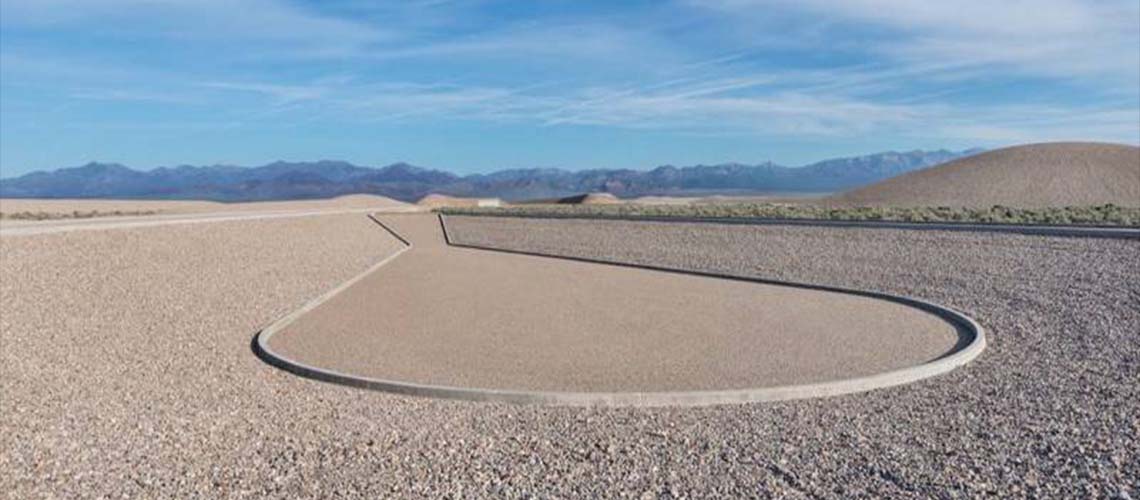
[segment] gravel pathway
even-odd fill
[[[358,272],[397,247],[362,215],[47,234],[0,241],[0,493],[9,498],[78,497],[525,497],[942,497],[982,495],[1080,497],[1138,495],[1138,361],[1140,357],[1140,243],[1128,241],[878,230],[526,221],[470,220],[453,225],[457,237],[500,245],[873,288],[922,297],[962,309],[988,327],[990,346],[980,359],[947,375],[907,386],[851,396],[775,404],[685,409],[583,409],[496,405],[400,397],[309,381],[262,364],[248,349],[256,329]]]

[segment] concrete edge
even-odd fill
[[[370,266],[366,270],[307,302],[299,308],[279,318],[260,330],[255,337],[253,347],[256,355],[265,362],[291,372],[296,372],[290,365],[304,365],[277,353],[268,347],[268,342],[272,335],[283,329],[305,314],[336,296],[393,260],[412,247],[410,243],[370,213],[366,216],[405,245],[395,252]]]
[[[404,248],[378,262],[363,272],[272,323],[254,336],[252,348],[258,357],[269,364],[299,376],[336,384],[405,395],[463,400],[563,406],[621,406],[644,407],[682,406],[689,407],[762,402],[771,402],[842,395],[901,385],[952,371],[976,358],[986,348],[983,328],[968,316],[940,305],[914,298],[878,292],[787,281],[729,275],[660,267],[501,249],[453,243],[443,213],[437,216],[447,244],[454,247],[561,259],[650,270],[857,295],[899,303],[934,314],[955,326],[960,333],[960,340],[953,350],[935,360],[919,365],[868,376],[818,383],[748,389],[665,392],[567,392],[499,390],[423,384],[358,376],[306,364],[275,352],[269,345],[270,338],[301,316],[339,294],[411,248],[411,244],[370,213],[368,217],[405,244]]]
[[[774,218],[754,217],[711,217],[593,214],[548,214],[504,213],[469,214],[436,212],[442,215],[536,219],[559,219],[681,223],[710,223],[719,224],[812,226],[847,228],[990,232],[1043,236],[1127,239],[1140,239],[1140,228],[1124,226],[1025,225],[994,223],[960,222],[906,222],[900,221],[846,220]]]

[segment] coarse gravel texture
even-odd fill
[[[258,328],[368,267],[397,245],[362,215],[337,216],[66,233],[0,240],[0,492],[7,498],[432,497],[943,497],[984,495],[1086,497],[1138,494],[1137,419],[1138,244],[1130,241],[853,229],[676,225],[612,222],[468,221],[462,235],[522,247],[556,247],[564,252],[600,252],[623,259],[859,286],[911,294],[960,308],[980,320],[989,330],[991,346],[977,361],[948,375],[906,386],[841,397],[773,404],[672,409],[585,409],[498,405],[400,397],[310,381],[267,366],[252,355],[248,344]]]
[[[747,421],[789,418],[785,432],[778,437],[785,455],[765,455],[790,471],[807,492],[823,496],[852,494],[946,496],[994,493],[1003,496],[1136,497],[1140,487],[1140,338],[1140,241],[955,232],[606,221],[511,219],[449,216],[448,225],[454,242],[526,251],[847,286],[913,296],[954,307],[977,319],[987,330],[989,347],[977,361],[947,375],[901,388],[826,400],[718,410],[717,417],[738,413]],[[774,437],[750,429],[737,436],[760,440]]]

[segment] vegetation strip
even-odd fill
[[[551,205],[539,206],[495,208],[459,208],[451,207],[437,210],[440,214],[497,217],[600,220],[739,224],[812,225],[838,227],[999,232],[1061,236],[1140,239],[1140,209],[1135,209],[1134,225],[1094,225],[1020,224],[962,220],[932,221],[911,221],[878,217],[860,218],[851,214],[828,217],[748,215],[764,211],[751,212],[746,209],[718,210],[718,206],[677,207],[673,206],[591,206],[569,207]],[[1134,209],[1121,209],[1128,212]]]
[[[118,210],[104,211],[94,210],[86,211],[74,210],[70,212],[58,212],[36,211],[0,212],[0,219],[23,220],[34,220],[32,221],[67,219],[85,219],[101,217],[142,216],[159,214],[157,210]]]
[[[440,209],[442,213],[476,215],[532,215],[555,216],[566,215],[585,216],[727,218],[740,218],[784,220],[875,221],[926,223],[959,223],[986,224],[1115,227],[1140,227],[1140,207],[1126,207],[1109,204],[1093,206],[1077,206],[1030,209],[996,205],[989,208],[941,207],[832,207],[812,205],[791,205],[767,203],[710,203],[682,205],[621,204],[599,205],[531,205],[500,207],[449,207]]]

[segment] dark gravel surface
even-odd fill
[[[782,423],[777,454],[768,446],[761,457],[787,468],[789,479],[809,493],[823,496],[852,494],[942,496],[983,494],[1078,497],[1137,497],[1140,480],[1140,306],[1140,241],[943,232],[569,220],[539,220],[449,217],[449,227],[456,242],[520,250],[847,286],[915,296],[957,308],[977,319],[988,331],[989,347],[979,360],[948,375],[905,387],[840,398],[778,405],[716,409],[708,416],[710,428],[737,419],[727,448],[747,448],[775,437],[753,426],[759,421]]]
[[[408,398],[313,382],[264,365],[248,349],[255,330],[381,258],[396,246],[361,215],[48,235],[0,240],[0,495],[10,498],[429,497],[836,497],[1138,497],[1138,363],[1140,320],[1140,246],[1138,242],[876,230],[491,220],[455,221],[456,234],[466,240],[524,248],[856,286],[911,294],[963,309],[989,329],[991,346],[977,361],[950,374],[902,387],[843,397],[774,404],[687,409],[588,409],[525,407]]]

